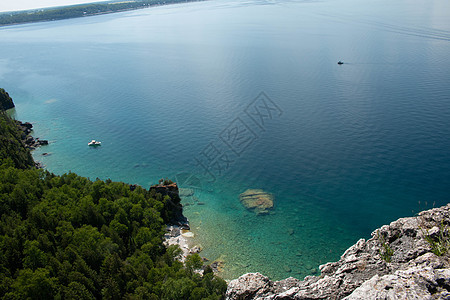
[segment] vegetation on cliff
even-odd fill
[[[194,271],[202,267],[202,261],[197,254],[188,257],[184,264],[176,259],[181,252],[178,246],[164,247],[163,242],[165,225],[173,215],[170,211],[173,207],[171,196],[158,193],[155,189],[149,190],[119,182],[97,180],[93,181],[73,173],[57,176],[47,171],[34,168],[31,157],[20,141],[15,122],[2,112],[0,116],[0,155],[0,298],[7,299],[208,299],[222,299],[226,289],[226,283],[212,273],[211,268],[206,268],[202,276]]]
[[[0,163],[7,160],[16,168],[22,169],[29,168],[34,166],[34,162],[30,153],[24,146],[21,141],[21,135],[22,133],[19,129],[16,122],[9,117],[4,111],[0,109]]]
[[[14,107],[14,104],[11,97],[9,95],[3,88],[0,88],[0,111],[9,109]]]

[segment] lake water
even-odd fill
[[[0,28],[0,86],[9,91],[16,104],[16,118],[34,123],[35,136],[50,140],[50,145],[35,151],[33,156],[51,171],[60,174],[70,171],[92,178],[111,179],[148,186],[163,177],[175,178],[182,187],[195,188],[195,196],[183,200],[195,236],[192,243],[204,246],[203,257],[225,261],[223,276],[228,279],[247,272],[259,271],[276,280],[290,276],[300,278],[318,272],[317,265],[338,259],[344,250],[362,237],[368,238],[374,229],[399,217],[411,216],[420,210],[448,203],[450,190],[450,1],[400,0],[394,2],[385,0],[266,1],[262,0],[236,1],[218,0],[160,7],[102,16]],[[269,215],[257,215],[241,206],[239,194],[250,188],[264,189],[275,196],[275,207]],[[86,145],[92,139],[102,140],[102,146],[94,149]]]

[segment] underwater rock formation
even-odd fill
[[[273,208],[274,204],[274,200],[273,195],[264,191],[260,189],[247,189],[244,193],[240,194],[240,200],[243,205],[248,209],[253,211],[258,214],[266,214],[269,210]]]

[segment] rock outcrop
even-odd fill
[[[240,194],[240,200],[243,205],[248,209],[253,211],[258,214],[265,214],[274,207],[273,195],[264,191],[260,189],[247,189],[244,193]]]
[[[181,204],[181,199],[179,195],[179,190],[176,182],[160,180],[160,182],[158,185],[154,185],[150,187],[150,192],[155,191],[153,192],[158,193],[164,196],[169,196],[170,198],[166,204],[171,212],[170,220],[168,220],[169,225],[175,225],[179,226],[183,229],[190,229],[188,220],[183,214],[183,208]]]
[[[200,252],[201,250],[195,247],[191,248],[189,247],[188,238],[182,234],[183,230],[182,228],[176,225],[169,225],[166,229],[166,233],[164,237],[165,240],[164,243],[167,246],[174,245],[178,245],[182,252],[180,258],[179,256],[180,261],[184,262],[186,258],[189,254],[196,253]],[[198,252],[192,252],[195,251],[198,250]]]
[[[173,200],[178,201],[179,199],[179,190],[177,184],[177,183],[169,181],[170,182],[163,182],[163,180],[160,180],[160,184],[154,185],[150,187],[150,191],[155,190],[156,193],[160,193],[164,196],[169,195],[172,199]]]
[[[0,88],[0,111],[5,110],[7,110],[15,107],[15,106],[12,99],[6,91],[2,88]]]
[[[274,282],[259,273],[252,273],[246,274],[229,283],[227,293],[227,299],[450,299],[450,239],[447,227],[450,223],[450,205],[422,212],[417,217],[403,218],[397,220],[374,231],[370,240],[361,239],[347,250],[341,257],[339,261],[325,264],[320,266],[321,276],[308,276],[302,281],[292,278]]]
[[[195,193],[193,189],[189,188],[179,188],[179,196],[182,197],[192,197],[194,194]]]
[[[48,145],[48,141],[46,140],[42,140],[38,138],[34,138],[31,134],[33,126],[31,123],[27,122],[16,121],[18,127],[21,132],[21,138],[22,142],[27,149],[33,150],[40,146],[47,145]]]
[[[30,135],[31,134],[33,125],[31,123],[27,122],[24,123],[20,121],[15,121],[20,132],[20,138],[22,143],[27,149],[32,150],[40,146],[44,145],[48,145],[48,140],[40,140],[39,138],[35,138]],[[7,110],[15,107],[12,99],[6,91],[2,88],[0,88],[0,114]]]

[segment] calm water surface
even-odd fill
[[[103,16],[0,28],[0,85],[9,91],[16,104],[16,118],[34,123],[36,135],[50,140],[51,144],[34,152],[34,157],[51,171],[60,174],[70,171],[92,178],[112,179],[149,186],[162,177],[175,178],[184,187],[196,187],[194,196],[183,200],[195,237],[191,243],[204,246],[203,255],[211,260],[221,259],[225,262],[223,277],[232,278],[246,272],[259,271],[275,279],[291,276],[300,278],[318,272],[318,264],[337,259],[343,251],[361,237],[369,238],[372,230],[399,217],[412,215],[419,210],[448,203],[450,188],[450,4],[447,0],[370,1],[340,0],[310,1],[233,1],[218,0],[161,7]],[[258,216],[242,207],[238,195],[249,188],[260,188],[275,195],[275,207],[270,215]],[[86,145],[92,139],[102,140],[102,146],[93,150]],[[265,92],[266,109],[262,105],[261,92]],[[251,115],[258,107],[260,115]],[[210,169],[206,173],[199,162]],[[346,63],[337,66],[338,59]]]

